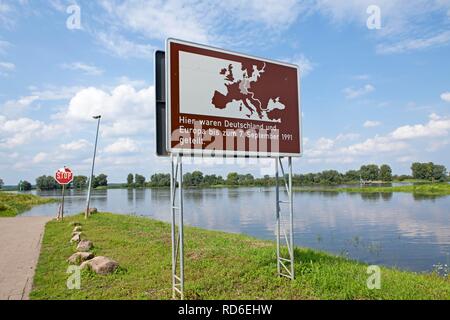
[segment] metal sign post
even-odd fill
[[[171,182],[170,186],[171,194],[172,226],[171,228],[172,244],[172,295],[174,300],[178,296],[182,299],[184,299],[184,247],[183,224],[183,194],[182,187],[183,183],[182,160],[182,155],[172,155],[171,156]],[[179,261],[179,270],[177,270],[178,259]],[[177,217],[178,219],[178,229],[177,226]]]
[[[283,276],[294,280],[295,276],[294,269],[293,220],[293,203],[292,180],[292,158],[288,156],[288,175],[287,179],[283,165],[282,158],[278,157],[275,158],[276,164],[276,232],[277,254],[277,271],[279,276]],[[284,182],[285,191],[287,194],[287,200],[280,200],[280,179]],[[286,206],[289,213],[289,217],[283,217],[281,206],[282,204],[284,209]],[[281,169],[282,179],[279,178],[279,168]],[[282,249],[285,245],[288,254]]]
[[[97,120],[97,126],[95,142],[93,159],[91,169],[91,174],[89,178],[89,182],[88,191],[86,202],[85,219],[87,219],[90,214],[89,209],[90,211],[90,200],[91,196],[92,182],[93,178],[95,161],[97,146],[98,138],[99,128],[101,117],[101,115],[96,115],[98,116],[93,116],[93,119]]]
[[[65,192],[65,185],[62,185],[62,195],[61,210],[61,214],[60,216],[62,221],[64,218],[64,208]]]
[[[57,170],[55,174],[54,178],[58,184],[62,185],[62,201],[59,207],[58,215],[57,216],[57,220],[63,220],[64,216],[64,205],[65,189],[65,185],[66,185],[70,184],[73,180],[74,175],[71,169],[64,166],[63,168]]]

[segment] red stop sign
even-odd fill
[[[71,183],[73,179],[73,174],[70,168],[64,167],[65,168],[58,169],[55,174],[55,180],[61,185],[65,185]]]

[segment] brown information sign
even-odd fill
[[[167,145],[170,153],[178,153],[211,156],[216,155],[273,157],[282,156],[300,156],[302,152],[299,70],[295,65],[259,58],[169,38],[167,42],[167,62],[166,66],[167,84],[167,117],[168,139]]]

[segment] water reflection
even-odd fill
[[[360,194],[362,199],[363,200],[371,202],[374,201],[376,202],[380,200],[381,196],[381,194],[379,193],[362,193]]]
[[[381,196],[383,200],[388,201],[392,199],[393,195],[393,193],[391,192],[384,192],[380,194],[382,195]]]
[[[430,201],[428,200],[433,200],[445,197],[447,196],[439,195],[427,195],[413,194],[414,200],[419,201],[423,200]]]
[[[129,202],[134,202],[134,191],[135,193],[134,189],[127,189],[127,198]]]
[[[343,255],[373,264],[383,264],[418,271],[430,271],[435,263],[449,264],[450,248],[450,221],[449,217],[450,197],[419,197],[406,193],[375,193],[295,192],[294,197],[295,218],[294,222],[295,240],[296,244]],[[244,233],[266,239],[274,239],[275,213],[275,188],[241,188],[237,189],[185,189],[185,220],[187,224],[215,230]],[[165,221],[170,222],[170,191],[166,189],[113,189],[109,190],[95,190],[92,195],[91,206],[103,211],[148,216]],[[66,215],[84,211],[86,196],[84,191],[70,190],[66,199]],[[35,207],[25,215],[56,215],[58,203]],[[40,192],[41,196],[60,196],[57,192]]]

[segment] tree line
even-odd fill
[[[402,181],[410,179],[414,179],[435,182],[439,182],[450,181],[446,167],[432,162],[422,163],[416,162],[411,165],[411,175],[393,175],[391,167],[386,164],[379,166],[375,164],[362,165],[358,170],[350,170],[342,174],[336,170],[325,170],[317,173],[297,174],[293,174],[293,185],[334,185],[356,183],[361,181],[372,182],[388,183],[392,181]],[[240,174],[236,172],[231,172],[225,177],[214,174],[205,174],[197,170],[183,175],[183,184],[188,187],[227,186],[272,186],[276,183],[275,178],[267,175],[263,177],[257,178],[250,174]],[[134,188],[155,187],[170,187],[170,174],[166,173],[154,173],[147,182],[145,175],[128,173],[125,184],[119,185],[121,187]],[[42,190],[51,190],[60,189],[61,187],[52,176],[43,175],[36,179],[36,188]],[[66,187],[70,188],[83,189],[88,187],[88,177],[82,175],[74,176],[73,182]],[[93,188],[108,186],[107,174],[100,174],[93,177]],[[22,191],[31,190],[33,186],[27,181],[20,181],[17,189]],[[4,185],[3,180],[0,178],[0,190]]]
[[[40,190],[53,190],[60,189],[63,187],[57,183],[53,176],[44,175],[36,178],[36,188]],[[83,189],[88,187],[88,183],[89,181],[87,176],[79,175],[74,176],[73,180],[70,184],[66,186],[66,188]],[[93,176],[92,185],[93,188],[109,186],[108,185],[107,175],[103,174],[99,174],[98,176]]]
[[[394,175],[390,166],[386,164],[379,166],[375,164],[362,165],[358,170],[350,170],[344,173],[341,173],[335,170],[326,170],[317,173],[299,174],[293,174],[293,185],[333,185],[357,183],[361,182],[382,183],[388,183],[394,180],[399,181],[403,181],[409,179],[415,179],[440,182],[445,181],[449,179],[445,166],[428,163],[414,163],[411,167],[412,175]],[[240,174],[236,172],[229,173],[225,178],[220,175],[213,174],[209,175],[197,170],[183,175],[183,185],[189,187],[224,186],[271,186],[276,184],[275,178],[268,175],[260,178],[256,178],[251,174]],[[147,182],[144,176],[137,174],[134,175],[130,173],[127,178],[127,187],[170,187],[170,174],[161,173],[153,174]]]
[[[432,181],[437,181],[442,182],[448,180],[447,170],[445,166],[441,165],[434,164],[433,162],[425,163],[420,163],[416,162],[411,165],[412,175],[414,179],[418,179]]]

